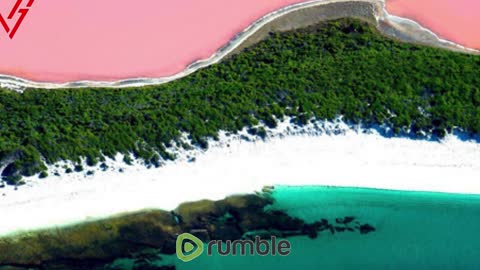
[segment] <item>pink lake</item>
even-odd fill
[[[387,8],[388,12],[397,16],[409,18],[419,23],[423,26],[431,30],[444,39],[446,39],[470,48],[480,49],[480,0],[387,0]]]
[[[0,73],[40,81],[61,82],[87,79],[100,80],[115,80],[136,77],[159,77],[171,75],[181,71],[194,60],[208,58],[236,34],[257,19],[281,7],[303,1],[300,0],[112,0],[36,0],[14,38],[10,40],[5,32],[0,27]],[[16,0],[2,0],[0,6],[0,10],[6,17]]]
[[[181,71],[195,60],[207,58],[224,45],[237,33],[262,16],[277,9],[303,0],[123,0],[35,0],[28,14],[12,40],[0,25],[0,74],[13,75],[36,81],[61,82],[81,80],[115,80],[139,77],[160,77],[172,75]],[[480,16],[476,16],[478,12],[480,1],[474,0],[390,0],[387,7],[391,13],[412,18],[438,32],[441,36],[472,47],[479,48],[480,32],[472,26],[480,24]],[[0,12],[6,18],[16,0],[2,0],[0,4]],[[29,0],[24,0],[21,6],[26,6]],[[9,24],[19,18],[17,14]]]

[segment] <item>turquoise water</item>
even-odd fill
[[[204,255],[188,263],[181,262],[175,258],[168,258],[163,262],[174,261],[179,270],[227,269],[232,270],[248,269],[252,270],[263,269],[366,269],[480,269],[480,196],[416,192],[406,192],[350,188],[316,187],[276,187],[273,196],[277,201],[271,208],[286,210],[289,214],[311,222],[324,218],[333,219],[346,216],[355,216],[360,222],[372,224],[377,231],[365,235],[349,232],[332,234],[328,232],[322,232],[317,239],[312,240],[306,237],[291,237],[292,253],[286,257],[235,256],[223,257],[218,255],[210,257]]]

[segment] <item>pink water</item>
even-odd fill
[[[391,13],[402,17],[406,17],[414,20],[433,31],[441,37],[470,48],[480,49],[480,0],[387,0],[387,10]]]
[[[5,32],[0,27],[0,73],[18,76],[37,81],[62,82],[87,79],[94,80],[115,80],[136,77],[161,77],[178,73],[195,60],[207,58],[222,46],[237,33],[262,16],[281,7],[306,0],[115,0],[36,0],[14,38],[10,40]],[[480,47],[480,33],[472,25],[480,26],[480,16],[474,16],[479,6],[478,0],[390,0],[388,7],[392,13],[413,18],[437,32],[442,36],[472,47]],[[0,11],[6,17],[16,0],[1,0]]]
[[[223,45],[237,33],[247,27],[250,23],[266,14],[279,8],[303,0],[120,0],[36,0],[24,22],[11,41],[0,27],[0,73],[14,75],[34,80],[58,82],[87,79],[104,80],[112,80],[136,77],[160,77],[178,73],[194,60],[207,58]],[[1,0],[0,5],[2,14],[8,14],[15,0]]]

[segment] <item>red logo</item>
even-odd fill
[[[16,1],[6,19],[0,12],[0,23],[11,39],[14,37],[17,31],[21,25],[29,10],[32,6],[35,0],[16,0]],[[19,14],[19,17],[14,15]]]

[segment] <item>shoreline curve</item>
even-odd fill
[[[196,61],[189,65],[182,71],[171,76],[155,78],[150,78],[144,77],[127,79],[115,81],[102,81],[86,80],[63,83],[59,83],[43,82],[25,79],[15,76],[0,74],[0,88],[4,88],[20,92],[23,92],[26,88],[47,89],[78,88],[85,88],[89,87],[98,88],[119,88],[138,87],[164,84],[187,76],[201,69],[217,63],[229,56],[244,45],[244,42],[261,30],[267,25],[285,16],[295,12],[328,5],[347,4],[354,4],[359,5],[364,4],[371,5],[372,9],[372,16],[376,19],[377,29],[386,36],[406,42],[452,50],[465,53],[480,54],[480,50],[468,48],[448,40],[440,38],[438,35],[413,20],[392,15],[387,12],[385,4],[385,0],[313,0],[295,4],[277,10],[266,15],[255,21],[242,31],[237,34],[221,48],[208,58]],[[337,18],[348,17],[361,17],[353,13]],[[323,19],[315,21],[318,23]]]

